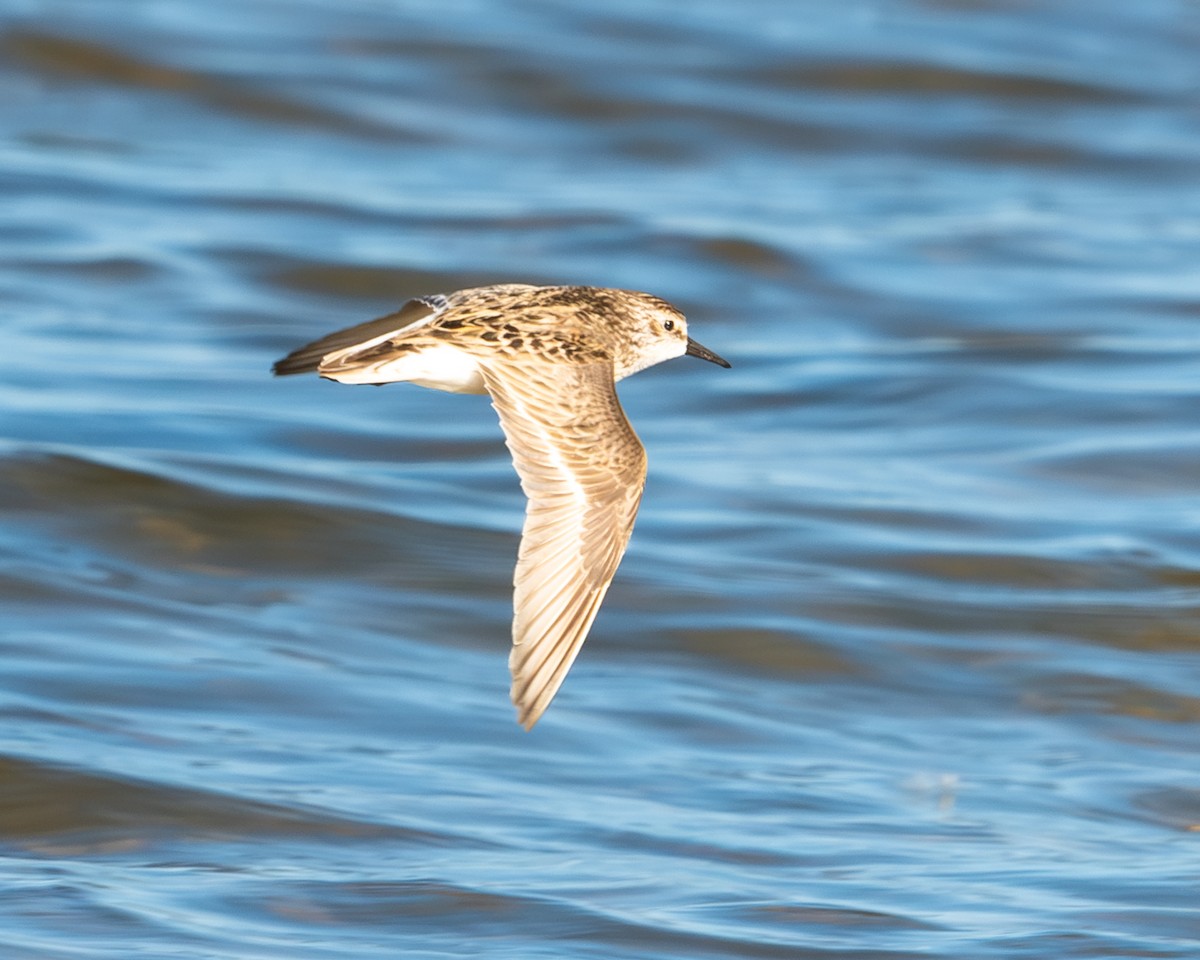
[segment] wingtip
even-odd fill
[[[541,718],[545,711],[547,704],[539,705],[535,703],[524,702],[514,683],[513,688],[510,692],[510,697],[517,713],[517,723],[527,732],[531,731]]]
[[[321,357],[304,356],[304,347],[295,352],[274,362],[271,367],[271,371],[274,376],[287,376],[313,372],[317,372]]]

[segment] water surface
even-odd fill
[[[1197,7],[1186,2],[518,3],[91,3],[12,3],[0,18],[0,277],[6,353],[0,388],[0,712],[0,943],[14,960],[145,957],[316,960],[381,957],[644,958],[1194,958],[1200,948],[1200,497],[1200,226]],[[303,341],[390,310],[408,296],[501,280],[646,288],[677,303],[732,371],[680,359],[622,383],[623,402],[650,452],[650,479],[633,543],[582,657],[544,720],[528,735],[513,723],[506,670],[512,568],[523,502],[487,399],[269,377],[269,363]]]

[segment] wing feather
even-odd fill
[[[533,359],[492,359],[479,363],[529,503],[515,573],[511,695],[521,724],[532,728],[557,692],[588,633],[630,538],[644,484],[646,469],[645,452],[617,400],[611,363],[574,364]]]
[[[429,320],[446,307],[446,301],[440,297],[423,297],[409,300],[396,312],[352,327],[337,331],[295,350],[273,365],[274,374],[280,376],[316,372],[322,360],[331,353],[354,347],[364,348],[387,339],[402,330]]]

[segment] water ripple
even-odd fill
[[[1197,226],[1196,17],[1177,0],[1136,3],[795,3],[416,4],[97,2],[46,9],[20,1],[1,22],[0,285],[8,306],[0,463],[2,917],[7,957],[352,958],[411,956],[730,958],[1193,957],[1200,935],[1193,906],[1200,617]],[[727,372],[679,359],[621,383],[622,401],[648,451],[650,472],[637,530],[587,646],[551,712],[529,736],[514,725],[507,697],[512,568],[525,504],[487,398],[269,377],[270,363],[303,341],[393,310],[406,297],[497,280],[595,283],[651,290],[683,306],[699,338],[735,363]]]

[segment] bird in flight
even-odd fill
[[[500,284],[411,299],[393,314],[333,333],[297,349],[273,365],[276,376],[313,372],[341,383],[374,384],[403,381],[454,393],[490,393],[528,503],[515,572],[511,695],[520,723],[528,730],[536,723],[558,690],[584,642],[629,541],[646,478],[646,453],[619,404],[614,383],[649,366],[686,354],[729,368],[730,363],[689,337],[685,317],[666,301],[646,293],[597,287]]]

